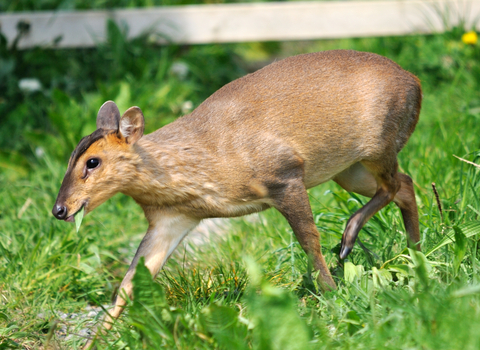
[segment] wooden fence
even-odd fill
[[[24,49],[39,46],[66,48],[77,47],[91,47],[106,39],[106,21],[110,19],[128,27],[128,37],[134,37],[144,33],[151,33],[154,40],[184,44],[223,43],[253,41],[275,41],[398,35],[439,32],[450,26],[463,23],[470,28],[475,25],[479,29],[480,0],[424,0],[344,1],[323,1],[279,2],[237,4],[172,6],[137,9],[125,9],[98,11],[61,11],[53,12],[9,13],[0,15],[0,29],[11,44],[22,30],[23,35],[18,39],[18,47]]]

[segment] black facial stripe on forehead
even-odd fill
[[[82,138],[77,146],[72,153],[70,159],[69,166],[73,166],[77,161],[82,154],[85,153],[88,148],[95,142],[99,140],[107,135],[116,132],[112,130],[101,129],[97,129],[91,134]]]

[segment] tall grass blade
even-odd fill
[[[480,221],[471,221],[457,226],[463,233],[466,238],[474,236],[480,234]],[[431,254],[444,246],[455,242],[455,233],[454,229],[450,229],[445,235],[445,237],[439,242],[429,251],[424,255],[426,256],[432,255]]]
[[[454,262],[454,270],[457,275],[458,271],[458,270],[462,261],[465,256],[467,248],[467,239],[462,231],[459,227],[455,226],[453,227],[455,235],[455,239]]]

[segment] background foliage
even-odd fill
[[[223,85],[276,59],[301,53],[340,48],[375,52],[389,57],[422,79],[424,102],[418,128],[399,157],[401,170],[413,176],[419,206],[423,255],[406,250],[406,240],[399,210],[391,204],[370,220],[360,234],[360,242],[346,261],[338,261],[338,245],[347,219],[368,199],[343,191],[334,184],[324,184],[309,193],[327,262],[338,279],[339,290],[321,295],[307,273],[307,260],[284,219],[274,211],[234,222],[205,240],[186,240],[154,283],[142,267],[135,278],[135,300],[113,330],[97,342],[104,349],[140,349],[156,347],[195,349],[399,349],[478,349],[480,344],[479,266],[478,243],[480,206],[478,169],[455,158],[453,154],[477,163],[480,156],[477,126],[480,116],[480,45],[462,43],[463,28],[450,28],[442,35],[356,39],[310,42],[261,43],[189,46],[156,46],[145,36],[127,42],[124,29],[108,22],[108,42],[94,49],[18,51],[0,43],[0,348],[77,348],[84,342],[83,331],[94,316],[85,317],[88,307],[109,304],[147,227],[141,211],[129,198],[118,195],[86,218],[78,235],[73,226],[55,220],[50,213],[70,153],[80,138],[94,130],[96,111],[105,100],[114,100],[122,111],[135,104],[143,108],[148,133],[190,111]],[[0,4],[0,11],[83,7],[85,2],[14,1]],[[25,79],[38,79],[42,88],[32,91],[21,87]],[[120,6],[149,5],[157,3],[124,1]],[[430,183],[435,182],[443,212],[439,208]],[[109,2],[93,2],[92,8],[111,7]]]
[[[189,5],[202,4],[211,4],[256,2],[260,2],[263,0],[188,0],[99,0],[91,1],[69,0],[12,0],[14,1],[0,3],[0,11],[4,12],[21,11],[57,10],[69,10],[76,9],[80,10],[85,9],[101,9],[122,8],[141,7],[164,6]]]

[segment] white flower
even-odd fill
[[[35,78],[24,78],[19,81],[19,87],[22,91],[27,92],[33,92],[38,91],[42,89],[42,86],[39,80]]]

